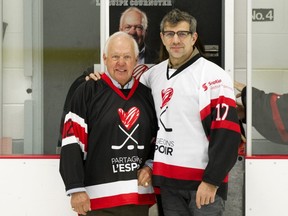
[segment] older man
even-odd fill
[[[133,70],[137,62],[138,46],[131,36],[123,32],[116,32],[107,41],[103,56],[107,71],[102,75],[102,79],[96,82],[91,80],[80,85],[73,96],[71,103],[70,110],[65,118],[60,161],[60,170],[66,189],[66,193],[71,196],[71,206],[78,214],[91,216],[102,215],[132,216],[137,215],[148,216],[149,206],[156,202],[151,184],[151,160],[155,151],[151,141],[157,130],[157,124],[151,91],[132,77]]]
[[[152,64],[156,63],[158,60],[158,54],[155,50],[148,47],[145,43],[145,38],[147,33],[148,25],[148,19],[145,12],[142,11],[136,7],[129,7],[121,14],[119,26],[119,30],[125,32],[129,34],[135,39],[137,43],[139,48],[139,52],[138,63],[141,64],[145,63]]]

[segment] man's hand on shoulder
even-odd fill
[[[86,82],[87,81],[91,79],[96,81],[100,79],[101,79],[101,73],[97,71],[95,71],[91,73],[85,77]]]

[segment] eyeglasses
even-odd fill
[[[176,33],[180,40],[181,39],[185,39],[189,34],[193,34],[192,33],[191,31],[176,31],[178,32],[170,31],[163,31],[162,33],[166,39],[172,39],[175,35]]]
[[[143,30],[144,29],[142,25],[125,25],[123,28],[125,32],[129,32],[131,29],[132,28],[133,28],[137,31],[142,32]]]

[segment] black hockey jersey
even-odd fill
[[[154,105],[150,90],[142,84],[135,80],[132,89],[121,90],[114,86],[114,85],[105,73],[100,80],[96,81],[92,80],[84,83],[77,89],[72,99],[70,111],[66,116],[63,130],[63,134],[60,165],[60,171],[67,191],[79,188],[85,188],[91,200],[91,208],[96,209],[107,208],[130,204],[155,204],[154,193],[152,187],[145,188],[138,185],[137,178],[137,170],[142,167],[147,159],[152,159],[154,154],[154,147],[151,143],[152,138],[156,136],[157,124]]]
[[[262,135],[267,139],[273,142],[283,144],[288,144],[288,117],[287,113],[288,107],[288,94],[283,94],[283,95],[272,93],[265,93],[265,92],[253,87],[252,90],[252,124],[258,132]],[[246,109],[246,86],[242,91],[241,96],[243,105]],[[244,119],[243,122],[246,123],[246,119]]]

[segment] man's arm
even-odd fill
[[[80,214],[86,214],[84,211],[90,210],[90,200],[88,196],[85,191],[84,178],[84,162],[86,154],[87,146],[87,136],[86,111],[84,92],[84,85],[81,85],[75,92],[72,97],[70,107],[65,117],[63,125],[62,146],[60,157],[60,173],[66,188],[66,192],[71,195],[71,206],[74,210]]]
[[[75,80],[74,81],[70,87],[66,96],[66,98],[64,104],[63,110],[60,122],[60,131],[57,144],[57,148],[59,149],[57,153],[60,153],[60,149],[62,145],[62,136],[64,120],[67,113],[70,108],[70,104],[72,97],[76,90],[85,80],[87,76],[88,75],[93,72],[93,67],[89,67]]]
[[[241,141],[240,128],[236,110],[236,103],[233,89],[233,85],[229,77],[222,76],[217,78],[222,81],[218,88],[206,90],[201,92],[199,100],[203,108],[200,113],[204,130],[209,141],[208,155],[209,159],[208,163],[206,167],[202,181],[198,188],[196,196],[196,204],[199,209],[202,205],[212,203],[214,202],[217,189],[225,179],[237,160],[238,154],[238,147]]]
[[[237,160],[238,154],[238,147],[241,141],[241,135],[239,122],[236,110],[236,103],[232,83],[228,81],[225,82],[225,78],[221,77],[221,79],[223,82],[219,87],[221,89],[214,91],[212,89],[210,94],[215,96],[210,97],[210,109],[210,113],[201,112],[202,123],[208,139],[209,141],[209,147],[208,151],[209,161],[204,174],[203,181],[207,183],[212,184],[216,186],[220,186],[222,182],[225,178],[234,165]],[[207,94],[205,95],[201,95],[204,96],[209,97]],[[217,96],[214,94],[220,94]]]
[[[287,112],[288,108],[288,94],[284,94],[282,95],[274,93],[267,93],[252,86],[252,124],[259,133],[267,139],[273,142],[284,144],[288,144],[288,116]],[[240,92],[237,96],[242,98],[241,99],[243,106],[243,110],[240,104],[238,107],[238,114],[242,114],[242,118],[244,123],[246,123],[246,95],[247,89],[245,85],[241,83],[235,81],[234,84],[235,88]]]

